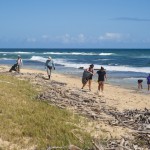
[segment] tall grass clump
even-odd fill
[[[26,147],[34,146],[38,149],[45,149],[50,146],[68,146],[69,144],[73,144],[82,148],[91,147],[90,136],[79,128],[77,126],[80,122],[80,116],[71,117],[74,116],[69,112],[67,110],[63,110],[57,107],[49,105],[47,102],[43,102],[36,99],[38,93],[36,91],[33,87],[28,81],[17,79],[16,77],[0,75],[0,133],[0,138],[5,141],[15,144],[23,148],[28,148]],[[75,136],[75,134],[78,135],[79,136]],[[78,139],[83,139],[81,140]]]

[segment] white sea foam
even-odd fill
[[[114,55],[116,54],[112,53],[100,53],[99,55],[105,56]]]
[[[78,52],[80,53],[76,52],[69,53],[67,52],[45,52],[42,54],[55,55],[98,55],[95,53],[88,53],[82,52],[83,53]]]
[[[137,72],[146,73],[150,73],[150,67],[137,67],[123,66],[110,66],[104,65],[104,68],[106,68],[106,70],[113,71],[129,72]]]
[[[144,55],[140,56],[133,56],[133,58],[139,58],[143,59],[146,58],[150,58],[150,55]]]
[[[150,73],[150,67],[139,67],[123,66],[119,66],[103,65],[103,66],[107,71],[128,72],[137,72],[146,73]],[[64,65],[66,67],[80,68],[81,67],[88,68],[90,64],[89,62],[89,64],[81,63],[70,62],[69,59],[53,59],[56,64]],[[48,59],[40,56],[32,56],[31,60],[37,61],[44,62]],[[101,66],[102,65],[95,64],[94,67],[95,69],[99,69]]]
[[[32,56],[30,60],[42,62],[44,62],[48,59],[40,56]]]
[[[150,73],[150,67],[137,67],[123,66],[113,66],[103,65],[104,68],[108,71],[114,71],[115,73],[115,71],[119,72],[117,71],[122,72],[135,72],[146,73]],[[65,66],[66,67],[70,67],[79,68],[81,67],[88,68],[90,64],[79,64],[71,63],[67,61],[62,60],[60,61],[57,60],[57,62],[59,62]],[[101,66],[102,65],[95,64],[94,67],[95,69],[99,69]]]
[[[20,54],[32,54],[36,52],[23,52],[17,51],[19,52],[15,52],[13,53]]]
[[[5,58],[1,58],[1,60],[10,60],[12,59]]]
[[[97,59],[103,61],[111,60],[113,59]]]
[[[23,52],[17,51],[19,52],[0,52],[2,54],[32,54],[36,52]]]
[[[115,55],[114,53],[98,53],[100,54],[96,53],[94,53],[90,52],[92,53],[80,52],[70,52],[72,53],[64,52],[45,52],[42,54],[47,54],[52,55],[50,54],[55,55],[100,55],[104,56]]]

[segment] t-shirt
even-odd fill
[[[20,67],[23,63],[23,62],[21,58],[20,57],[17,61],[17,63]]]
[[[98,77],[98,81],[104,81],[104,78],[106,74],[106,72],[104,71],[99,70],[98,72],[97,70]]]
[[[53,67],[54,69],[55,65],[53,61],[54,60],[47,60],[45,64],[45,66],[49,67],[47,66],[52,67]]]
[[[150,84],[150,76],[148,76],[147,79],[147,84]]]

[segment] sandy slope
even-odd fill
[[[106,99],[106,104],[110,106],[116,107],[117,109],[121,111],[125,109],[142,109],[146,108],[150,109],[150,92],[148,93],[147,91],[147,93],[136,90],[125,89],[118,86],[108,85],[110,84],[105,84],[104,96]],[[56,74],[53,70],[51,79],[58,81],[67,83],[68,86],[72,88],[80,88],[82,87],[81,78],[70,76],[69,75],[57,74]],[[45,77],[47,77],[46,72],[38,70],[22,69],[22,72],[29,72],[44,73],[45,75]],[[92,86],[92,90],[91,92],[96,94],[98,84],[94,81],[93,80]],[[88,84],[85,88],[85,90],[87,89],[88,91]],[[109,82],[109,79],[108,80]]]

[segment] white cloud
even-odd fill
[[[27,38],[27,40],[26,38],[27,42],[33,42],[33,43],[37,41],[37,39],[35,38]]]
[[[44,39],[48,39],[50,37],[47,35],[42,35],[43,40]]]
[[[144,43],[150,43],[150,39],[146,39],[141,41]]]
[[[42,36],[43,40],[46,39],[44,40],[49,40],[49,42],[52,42],[53,41],[67,44],[72,43],[85,43],[87,38],[84,34],[80,34],[76,36],[71,36],[70,34],[66,33],[65,35],[57,36],[52,36],[54,37],[50,36],[46,36],[44,35]]]
[[[75,44],[92,43],[98,43],[102,41],[120,41],[130,38],[130,36],[128,35],[123,35],[119,33],[112,33],[108,32],[103,35],[97,36],[87,36],[82,33],[79,34],[75,36],[71,36],[71,35],[67,33],[63,35],[54,36],[50,35],[46,35],[46,34],[41,36],[41,37],[34,38],[34,37],[27,38],[27,42],[44,42],[49,43],[53,42],[67,44]]]
[[[98,40],[117,40],[117,41],[122,39],[122,35],[119,33],[106,33],[98,38],[100,39]]]
[[[70,43],[71,39],[71,36],[69,34],[65,34],[65,35],[61,37],[62,42],[65,43]]]
[[[82,43],[86,42],[86,38],[87,39],[85,35],[84,34],[80,34],[77,36],[77,41],[80,43]]]

